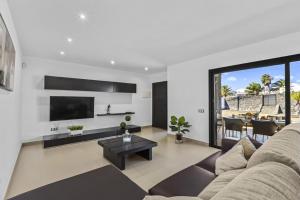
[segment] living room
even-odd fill
[[[299,73],[300,65],[300,29],[296,25],[300,18],[298,10],[300,3],[295,0],[238,1],[232,0],[224,2],[206,1],[125,1],[69,1],[0,0],[0,85],[1,154],[0,159],[0,198],[16,200],[31,199],[109,199],[113,200],[122,199],[185,199],[251,199],[251,195],[240,196],[239,188],[249,195],[251,189],[232,187],[235,182],[252,185],[254,181],[245,176],[251,173],[260,174],[263,167],[271,172],[259,176],[275,185],[261,185],[256,199],[299,199],[300,179],[299,137],[300,99]],[[236,178],[216,192],[210,192],[221,178],[233,171]],[[248,90],[253,82],[258,88],[255,93]],[[282,147],[279,156],[273,151],[273,146]],[[226,158],[236,166],[227,167]],[[251,156],[242,142],[250,146]],[[279,171],[286,176],[281,177]]]

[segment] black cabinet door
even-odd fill
[[[167,85],[167,81],[163,82],[153,83],[152,86],[152,126],[154,127],[161,128],[166,130],[168,127],[168,103],[167,92],[168,94]]]
[[[136,93],[136,84],[128,83],[123,83],[115,82],[114,85],[114,92],[125,93]]]
[[[103,81],[91,80],[83,79],[71,78],[61,77],[45,76],[44,88],[46,89],[63,90],[69,90],[88,91],[92,91],[109,92],[113,92],[114,87],[112,82]]]

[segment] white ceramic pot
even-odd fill
[[[70,131],[70,134],[73,135],[79,135],[83,133],[83,130],[76,130],[74,131]]]

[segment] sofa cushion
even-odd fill
[[[213,154],[205,159],[196,164],[196,166],[197,166],[201,167],[213,173],[215,173],[215,167],[216,159],[222,155],[224,154],[222,153],[224,152],[221,151],[217,152]]]
[[[243,137],[237,144],[237,145],[241,145],[243,146],[244,154],[245,157],[248,161],[249,159],[256,150],[256,148],[253,143],[252,143],[248,137]]]
[[[284,127],[283,128],[281,131],[288,130],[296,130],[297,131],[298,130],[299,132],[300,128],[300,123],[292,123],[294,124],[290,124]]]
[[[274,135],[252,155],[253,156],[249,159],[247,167],[249,168],[264,162],[272,161],[281,163],[291,167],[300,174],[300,134],[299,130],[292,129],[288,127]]]
[[[227,185],[236,177],[244,171],[246,169],[239,169],[237,170],[233,170],[225,172],[220,175],[213,180],[199,195],[200,198],[204,200],[208,200],[212,198],[214,196],[220,191]]]
[[[203,200],[197,197],[191,197],[181,196],[171,197],[167,198],[169,197],[157,196],[147,196],[142,200]]]
[[[223,138],[222,141],[222,150],[224,153],[230,150],[233,146],[239,142],[238,140],[231,139],[227,138]],[[256,148],[256,149],[261,148],[259,147],[263,144],[253,139],[247,135],[246,137],[248,137],[248,138],[251,142]]]
[[[287,166],[280,163],[272,162],[266,162],[246,170],[239,175],[233,180],[222,190],[214,196],[211,200],[261,200],[293,200],[300,199],[299,193],[300,189],[300,176],[291,168]]]
[[[227,171],[245,168],[247,165],[247,161],[244,155],[243,145],[237,145],[223,155],[216,159],[216,167],[215,174],[218,175],[219,175]]]
[[[168,197],[177,196],[198,196],[199,193],[215,178],[215,174],[207,170],[200,167],[196,166],[193,165],[173,175],[159,183],[155,186],[149,190],[149,194],[154,195],[159,195]]]

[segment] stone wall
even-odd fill
[[[254,95],[252,96],[230,97],[226,97],[226,100],[229,106],[230,110],[241,111],[246,111],[259,112],[263,103],[263,95],[259,95],[255,96]],[[276,94],[277,104],[279,104],[284,114],[285,112],[285,94]],[[292,98],[291,107],[291,114],[296,113],[295,104],[296,106],[296,100],[295,102]]]

